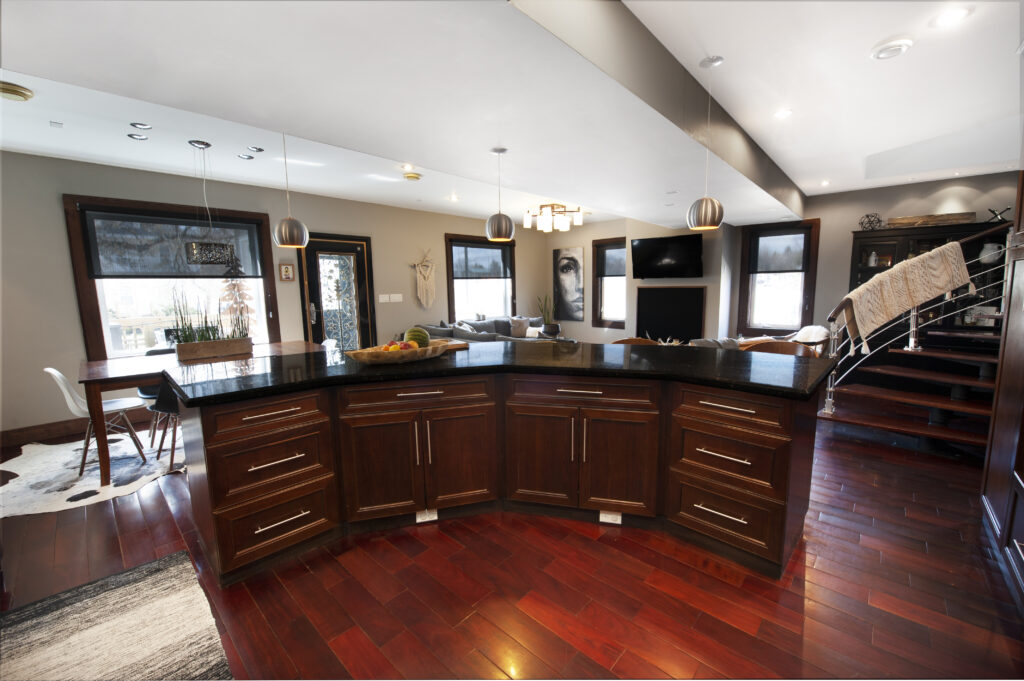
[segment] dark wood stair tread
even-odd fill
[[[938,349],[924,348],[919,351],[912,351],[899,348],[889,348],[888,352],[898,354],[903,354],[914,356],[928,357],[961,362],[998,364],[998,356],[992,355],[960,351]]]
[[[960,413],[991,416],[991,404],[980,400],[954,400],[944,396],[912,392],[867,385],[854,384],[836,387],[836,392],[841,394],[878,400],[888,401],[925,407],[943,409]]]
[[[965,339],[974,339],[998,342],[1001,336],[993,332],[960,331],[958,330],[925,330],[926,335],[940,337],[947,337]]]
[[[872,412],[861,411],[850,407],[837,406],[832,414],[827,414],[823,410],[818,412],[819,419],[869,427],[908,435],[928,437],[957,443],[981,446],[985,446],[987,442],[986,434],[961,430],[942,425],[930,424],[923,420],[913,419],[904,417],[896,418]]]
[[[960,385],[990,390],[994,388],[994,379],[985,379],[957,374],[889,365],[876,365],[874,366],[862,366],[857,369],[860,371],[888,375],[936,383]]]

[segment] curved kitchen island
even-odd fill
[[[321,351],[179,367],[165,372],[180,400],[189,485],[196,525],[206,554],[222,579],[231,579],[264,558],[325,538],[378,525],[382,517],[412,523],[418,511],[481,508],[582,509],[619,514],[629,523],[656,525],[769,574],[780,575],[801,534],[809,497],[816,415],[831,360],[706,348],[586,344],[489,342],[425,361],[390,365],[362,365],[338,352]]]

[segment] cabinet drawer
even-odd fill
[[[322,422],[262,436],[208,447],[210,486],[214,509],[251,499],[334,471],[329,422]]]
[[[784,434],[788,434],[789,427],[787,409],[785,405],[768,397],[763,398],[751,394],[725,390],[684,388],[679,386],[675,412],[699,418]]]
[[[407,409],[411,406],[437,406],[470,402],[485,402],[494,400],[493,378],[489,377],[475,377],[470,379],[443,381],[393,383],[383,385],[351,387],[340,390],[340,408],[342,412],[401,410]]]
[[[337,525],[337,506],[333,475],[315,480],[274,495],[257,499],[250,503],[214,514],[221,557],[222,571],[228,571],[310,538]]]
[[[325,420],[328,415],[325,391],[316,391],[273,398],[247,401],[228,405],[211,407],[203,409],[203,422],[207,430],[206,439],[207,444],[226,441],[316,420]]]
[[[673,419],[672,449],[670,463],[674,470],[704,477],[752,492],[784,500],[786,495],[786,482],[790,445],[790,439],[675,415]]]
[[[634,381],[605,381],[566,377],[562,378],[533,377],[523,378],[513,376],[509,378],[510,399],[519,399],[534,402],[538,399],[565,402],[592,404],[600,403],[625,405],[638,408],[653,408],[657,405],[658,383]]]
[[[739,493],[730,494],[727,490],[713,490],[708,486],[678,473],[671,473],[667,512],[670,520],[696,531],[770,560],[778,562],[780,558],[781,541],[785,507],[771,501]]]

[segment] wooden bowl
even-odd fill
[[[409,350],[385,351],[382,346],[344,352],[347,356],[362,363],[373,364],[390,364],[403,363],[422,360],[438,356],[446,351],[448,344],[446,340],[431,340],[429,346]]]

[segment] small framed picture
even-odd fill
[[[281,263],[279,266],[279,279],[282,281],[295,281],[295,266],[292,264]]]

